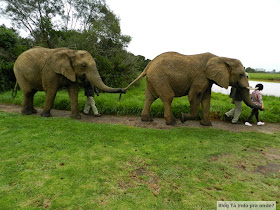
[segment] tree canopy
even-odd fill
[[[37,44],[41,44],[50,48],[55,47],[55,41],[61,37],[59,31],[75,30],[80,32],[89,31],[94,34],[99,42],[106,40],[110,40],[115,44],[124,47],[131,41],[131,37],[127,36],[121,34],[120,21],[114,13],[109,9],[104,0],[2,0],[6,3],[6,7],[1,10],[2,14],[11,19],[16,27],[28,30],[31,36]]]
[[[23,39],[17,34],[15,30],[7,28],[3,25],[1,26],[0,27],[0,92],[3,91],[10,89],[15,85],[15,76],[14,78],[12,67],[13,69],[13,64],[18,55],[27,49],[26,47],[28,44],[28,40],[24,39]]]
[[[96,61],[101,76],[104,81],[110,85],[126,85],[128,80],[132,80],[146,66],[149,61],[143,57],[136,56],[131,53],[127,52],[126,48],[131,40],[130,36],[121,34],[120,20],[109,8],[104,0],[2,0],[6,4],[0,11],[0,15],[4,16],[12,20],[14,27],[25,29],[29,32],[29,41],[30,47],[37,45],[50,48],[65,47],[78,50],[86,50],[92,54]],[[14,37],[11,33],[9,37],[5,35],[5,39],[11,39],[4,44],[15,45],[20,44],[14,41]]]

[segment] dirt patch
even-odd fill
[[[125,170],[126,170],[130,169],[128,174],[120,178],[118,182],[118,185],[123,191],[125,195],[129,190],[131,188],[146,187],[156,198],[159,193],[161,189],[161,181],[159,176],[154,172],[150,170],[149,169],[149,164],[148,164],[143,160],[139,158],[135,158],[137,159],[131,160],[129,161],[124,164]]]
[[[280,164],[273,163],[269,163],[265,165],[262,165],[258,166],[256,170],[254,171],[257,172],[262,173],[264,175],[268,175],[274,173],[279,173],[280,171]]]
[[[183,127],[196,128],[202,128],[206,129],[213,128],[235,132],[259,132],[271,134],[275,133],[280,131],[280,123],[267,123],[263,126],[252,125],[252,127],[248,127],[243,124],[234,124],[234,125],[229,122],[222,121],[217,119],[217,120],[212,121],[212,126],[207,127],[199,124],[199,121],[187,121],[183,124],[178,120],[176,126],[169,126],[165,124],[165,120],[162,118],[154,118],[154,122],[142,122],[139,116],[127,116],[105,115],[100,116],[102,117],[97,117],[81,114],[83,118],[78,121],[91,123],[112,124],[118,124],[144,128],[165,129],[179,128]],[[0,104],[0,111],[15,113],[21,113],[21,106],[17,105],[7,104]],[[70,117],[70,111],[52,109],[51,113],[53,117]],[[34,115],[40,116],[42,110],[41,108],[37,108],[38,113]]]
[[[242,149],[241,152],[245,154],[245,157],[241,159],[231,154],[226,154],[214,155],[210,157],[209,157],[208,161],[211,162],[223,162],[233,166],[235,168],[240,170],[241,171],[249,173],[259,173],[265,176],[272,174],[277,177],[280,177],[280,150],[276,148],[268,147],[259,149],[247,147],[247,148]],[[229,178],[232,176],[225,171],[224,170],[225,175],[224,176],[225,178]]]
[[[262,158],[266,160],[266,164],[257,166],[257,167],[254,172],[256,172],[260,173],[264,175],[275,174],[280,174],[280,151],[274,148],[267,148],[265,149],[260,151],[262,155]]]
[[[129,177],[133,182],[140,183],[147,186],[154,196],[157,196],[160,191],[161,187],[159,183],[160,183],[160,180],[158,176],[153,172],[147,170],[146,168],[142,167],[132,171],[131,170]]]

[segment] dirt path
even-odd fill
[[[103,115],[99,117],[90,116],[82,114],[82,118],[80,121],[91,123],[117,124],[127,125],[137,127],[147,128],[162,129],[168,129],[184,127],[195,128],[199,127],[200,128],[206,128],[204,129],[215,128],[225,130],[233,132],[259,132],[271,134],[280,131],[280,123],[267,123],[263,126],[252,125],[252,127],[248,127],[243,124],[234,125],[228,122],[222,121],[212,121],[212,126],[210,127],[201,126],[198,121],[188,121],[183,124],[178,120],[177,125],[175,126],[169,126],[165,124],[165,120],[162,118],[154,118],[154,122],[142,122],[139,116],[123,116],[107,115]],[[21,106],[8,104],[0,104],[0,111],[15,113],[21,113]],[[53,117],[70,117],[70,111],[61,110],[57,110],[53,109],[51,113]],[[39,116],[42,110],[41,108],[37,108],[38,112],[39,113],[35,114]]]

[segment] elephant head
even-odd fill
[[[89,82],[94,86],[103,91],[111,93],[125,93],[125,90],[120,88],[111,88],[104,84],[101,78],[97,69],[95,61],[92,57],[89,52],[80,50],[76,51],[77,50],[70,50],[66,48],[62,48],[62,49],[57,51],[53,54],[52,54],[48,60],[48,64],[53,71],[58,74],[61,74],[71,81],[76,83],[76,77],[81,77],[85,75]]]
[[[235,59],[228,58],[222,57],[215,57],[210,59],[209,59],[204,70],[205,72],[206,77],[210,80],[214,81],[219,86],[227,89],[229,85],[230,86],[238,88],[242,88],[242,94],[243,100],[248,107],[260,109],[261,107],[252,103],[250,98],[249,89],[250,89],[248,79],[243,66],[241,62],[239,60]]]

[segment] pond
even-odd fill
[[[256,87],[254,86],[259,83],[263,84],[264,88],[262,91],[262,95],[273,96],[275,96],[280,97],[280,83],[269,82],[255,81],[249,81],[249,85],[252,87]],[[212,87],[212,91],[218,93],[220,93],[228,95],[230,94],[231,87],[227,88],[229,89],[222,88],[214,84]],[[252,93],[252,91],[249,92]]]

